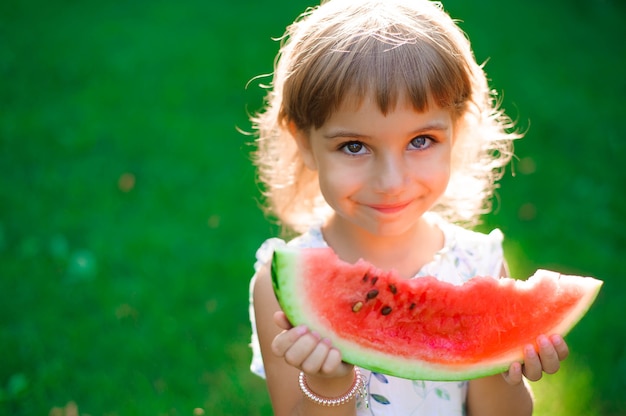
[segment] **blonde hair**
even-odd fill
[[[251,119],[258,135],[254,158],[269,214],[274,215],[285,228],[301,232],[314,222],[322,220],[329,210],[321,194],[316,172],[306,168],[288,128],[290,122],[303,131],[320,127],[342,104],[347,97],[359,100],[372,95],[383,113],[392,110],[401,96],[418,111],[423,111],[433,104],[450,111],[456,122],[451,178],[446,192],[432,209],[451,222],[474,225],[480,215],[490,210],[490,201],[498,179],[512,155],[512,140],[520,135],[509,131],[512,123],[499,108],[495,95],[489,89],[485,73],[476,62],[468,40],[452,19],[444,12],[441,4],[424,0],[329,0],[314,8],[309,9],[287,28],[275,64],[272,86],[267,95],[265,108]]]

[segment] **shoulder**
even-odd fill
[[[498,229],[494,229],[487,233],[481,232],[466,228],[461,226],[444,220],[438,216],[433,214],[429,216],[429,220],[440,228],[444,234],[446,243],[444,247],[448,249],[455,248],[471,252],[478,251],[483,251],[486,249],[498,249],[502,247],[504,236],[502,232]]]
[[[485,233],[468,229],[452,224],[447,224],[447,230],[443,230],[446,234],[446,238],[450,237],[457,245],[469,250],[478,250],[488,248],[497,248],[502,246],[504,236],[500,229],[492,229],[489,233]]]
[[[255,271],[257,272],[266,264],[270,262],[274,251],[278,248],[286,246],[298,248],[323,247],[327,245],[323,238],[320,227],[312,227],[306,232],[288,241],[278,238],[270,238],[264,241],[259,248],[256,253]]]
[[[321,247],[325,245],[320,228],[312,228],[308,231],[287,242],[279,238],[271,238],[264,241],[256,252],[256,261],[254,266],[255,272],[250,284],[250,303],[258,315],[259,310],[268,311],[274,311],[279,309],[273,293],[273,288],[271,278],[271,263],[273,254],[276,249],[287,246],[300,248],[311,247]]]
[[[448,258],[449,262],[453,263],[456,270],[462,277],[462,282],[476,275],[490,276],[500,276],[504,264],[503,241],[504,237],[502,232],[498,229],[494,229],[488,233],[484,233],[464,228],[460,226],[444,222],[438,224],[444,233],[446,242],[445,246],[440,255]]]
[[[258,310],[264,310],[273,311],[278,310],[278,305],[274,295],[271,276],[270,266],[268,262],[258,269],[253,278],[250,285],[251,303],[258,316]]]

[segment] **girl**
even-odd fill
[[[288,243],[277,239],[267,240],[257,253],[256,273],[251,283],[251,306],[253,359],[252,370],[266,379],[275,415],[529,415],[532,411],[532,395],[524,379],[537,380],[545,373],[555,373],[569,351],[561,336],[539,336],[536,351],[533,345],[524,346],[524,364],[514,362],[505,374],[462,382],[435,382],[406,380],[358,369],[344,362],[330,341],[303,327],[291,327],[274,298],[268,265],[274,247],[285,244],[297,247],[331,246],[342,259],[352,262],[362,258],[383,269],[396,269],[405,279],[428,275],[460,285],[473,275],[503,275],[507,272],[502,253],[502,235],[498,229],[486,235],[461,228],[458,224],[472,225],[485,212],[500,172],[510,159],[511,140],[520,136],[509,132],[510,121],[498,108],[489,90],[484,72],[475,60],[467,39],[438,3],[421,0],[331,0],[306,12],[288,28],[278,57],[266,109],[252,119],[258,132],[258,148],[255,158],[270,210],[287,229],[300,234]]]

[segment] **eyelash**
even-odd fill
[[[411,145],[416,139],[424,139],[425,142],[423,146],[426,146],[424,147],[419,148],[419,150],[424,150],[430,148],[436,141],[433,137],[426,135],[420,135],[415,137],[410,141]]]
[[[356,141],[349,141],[344,143],[343,143],[339,146],[339,150],[340,150],[346,154],[352,156],[357,156],[361,154],[359,153],[365,146],[362,142]],[[358,151],[356,152],[352,152],[347,149],[352,145],[356,145],[360,146]]]
[[[361,151],[365,148],[366,150],[366,145],[359,141],[350,141],[343,143],[339,146],[339,150],[350,156],[357,156],[361,155]],[[411,139],[408,146],[413,146],[413,142],[417,139],[420,139],[424,141],[421,147],[414,148],[413,150],[422,151],[427,149],[431,147],[436,141],[433,137],[426,135],[420,135]],[[358,145],[359,149],[355,152],[348,151],[349,146],[353,145]]]

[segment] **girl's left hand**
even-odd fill
[[[560,367],[560,362],[567,358],[569,354],[569,348],[561,335],[555,335],[549,336],[542,335],[537,338],[537,344],[540,350],[537,352],[534,345],[529,344],[524,347],[524,364],[517,362],[511,364],[508,371],[502,374],[504,378],[510,385],[515,385],[521,383],[524,375],[529,381],[537,381],[542,378],[543,372],[550,374],[556,373]]]

